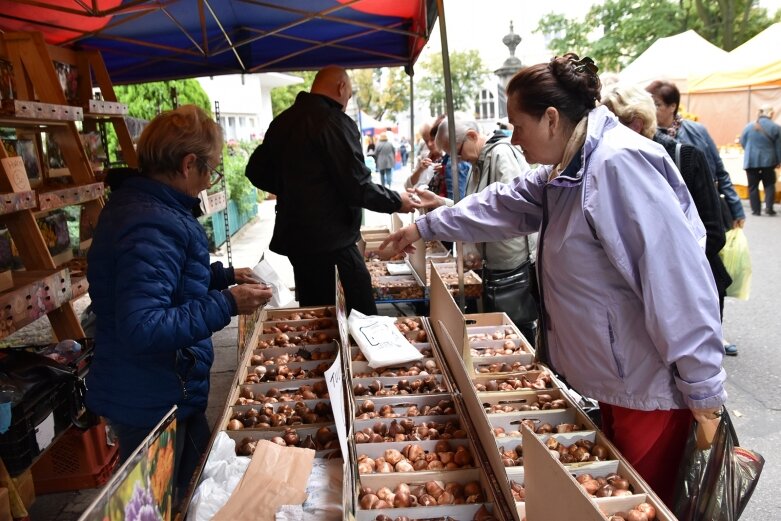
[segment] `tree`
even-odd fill
[[[475,99],[479,93],[488,72],[477,50],[468,50],[463,52],[455,51],[450,53],[450,64],[453,93],[453,103],[455,109],[473,112]],[[438,107],[443,107],[445,103],[445,91],[443,67],[441,53],[431,55],[420,66],[425,75],[417,82],[416,87],[422,99],[427,100],[432,110],[432,115],[439,110]]]
[[[363,111],[376,119],[381,120],[386,117],[393,119],[395,116],[409,108],[409,79],[401,67],[395,68],[371,69],[359,69],[351,71],[354,94],[358,105]]]
[[[557,55],[572,51],[580,55],[590,55],[603,70],[620,70],[642,53],[657,39],[693,29],[716,45],[728,51],[746,41],[771,24],[765,9],[759,8],[753,0],[719,0],[715,2],[703,0],[607,0],[592,7],[583,21],[567,18],[563,15],[551,13],[542,19],[535,31],[550,37],[548,48]]]
[[[298,93],[302,91],[309,91],[317,71],[303,71],[301,72],[292,72],[290,74],[300,77],[304,80],[303,83],[281,87],[277,87],[271,90],[272,112],[274,118],[293,104]]]
[[[703,0],[692,0],[690,10],[696,14],[691,27],[696,30],[704,37],[725,50],[730,51],[751,38],[769,26],[771,22],[766,9],[758,7],[753,0],[721,0],[704,2]]]
[[[208,96],[196,79],[186,79],[178,80],[116,86],[115,91],[118,101],[128,105],[128,112],[129,116],[142,119],[151,120],[162,111],[174,108],[173,89],[175,89],[178,105],[194,104],[200,107],[210,114],[212,113],[211,103]],[[107,125],[107,151],[111,159],[120,158],[118,141],[112,125]]]
[[[176,97],[179,106],[187,104],[194,104],[200,107],[210,114],[212,113],[211,101],[197,80],[193,79],[156,82],[122,86],[116,86],[115,91],[118,99],[127,104],[130,116],[143,119],[152,119],[162,111],[174,108],[173,88],[175,89]]]

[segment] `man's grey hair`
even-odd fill
[[[466,117],[455,115],[455,143],[457,147],[462,143],[468,130],[473,130],[480,133],[480,128],[474,120]],[[435,140],[437,147],[445,153],[449,153],[449,149],[448,145],[450,145],[449,136],[448,119],[444,118],[438,127]]]

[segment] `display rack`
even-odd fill
[[[12,72],[10,79],[12,98],[7,91],[0,107],[0,126],[31,137],[38,147],[34,157],[27,159],[43,173],[41,180],[31,186],[25,164],[21,157],[9,157],[4,147],[0,147],[0,224],[6,226],[26,271],[13,273],[13,287],[0,294],[3,315],[0,319],[0,339],[47,314],[56,338],[83,338],[84,333],[71,303],[72,299],[85,293],[87,289],[84,271],[57,265],[59,259],[52,257],[36,220],[54,210],[72,205],[81,205],[80,245],[83,252],[89,247],[91,236],[103,205],[104,185],[97,180],[76,123],[81,122],[84,131],[94,130],[96,121],[101,118],[111,119],[118,137],[126,163],[134,167],[137,162],[131,138],[122,116],[128,112],[126,106],[118,103],[100,54],[93,51],[80,52],[47,45],[39,32],[10,32],[0,35],[0,58],[10,63]],[[50,181],[42,153],[41,132],[46,132],[58,149],[64,166],[56,181]],[[68,67],[74,71],[74,88],[64,90],[59,67]],[[103,99],[93,100],[93,80]]]

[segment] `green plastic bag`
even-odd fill
[[[726,232],[726,243],[720,254],[723,262],[729,274],[733,281],[726,291],[727,296],[733,297],[743,300],[748,300],[750,291],[752,269],[748,243],[746,236],[741,228],[734,228]]]

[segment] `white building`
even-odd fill
[[[226,140],[247,141],[262,138],[273,118],[270,92],[273,88],[303,83],[302,79],[296,76],[279,73],[257,73],[259,74],[231,75],[196,78],[213,102],[219,102],[220,121]]]

